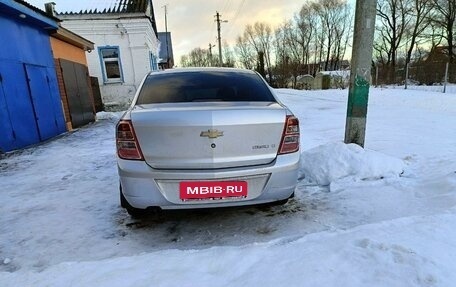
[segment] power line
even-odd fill
[[[231,31],[232,31],[234,26],[235,26],[236,21],[238,18],[243,7],[245,3],[245,0],[242,0],[242,1],[238,7],[238,8],[235,13],[233,18],[232,19],[231,25],[229,26],[229,30],[227,31],[227,35],[231,35]]]
[[[212,39],[217,41],[218,37],[217,36],[217,26],[216,22],[212,22],[212,31],[211,35],[213,37],[211,37]]]
[[[239,5],[234,17],[234,20],[236,20],[236,19],[239,15],[239,14],[245,3],[245,0],[242,0],[241,4]]]
[[[224,13],[227,12],[227,9],[228,11],[231,3],[231,0],[227,0],[225,3],[225,5],[223,9],[221,10],[223,14]]]

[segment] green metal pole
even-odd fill
[[[377,0],[356,0],[356,6],[354,34],[352,56],[350,81],[345,134],[345,143],[354,143],[364,147],[369,88],[371,79],[371,69],[376,11]]]

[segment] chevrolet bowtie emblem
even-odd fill
[[[209,129],[209,130],[201,132],[200,135],[200,137],[207,137],[211,139],[217,138],[221,136],[223,136],[223,131],[213,130],[215,129]]]

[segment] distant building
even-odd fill
[[[48,15],[43,11],[23,1],[17,0],[0,0],[0,33],[2,42],[0,50],[0,152],[4,152],[22,148],[51,138],[66,131],[65,123],[50,40],[50,34],[54,33],[58,28],[59,19]]]
[[[449,46],[437,46],[433,47],[429,53],[422,62],[418,63],[418,68],[412,69],[411,73],[409,70],[409,77],[414,79],[421,83],[432,85],[438,83],[444,83],[447,69],[447,64],[449,65],[448,68],[447,81],[452,83],[456,83],[456,73],[453,71],[456,71],[456,47],[453,48],[453,61],[451,61],[449,53]]]
[[[445,63],[450,62],[449,53],[449,47],[447,46],[436,46],[432,48],[425,60],[426,63]],[[453,58],[455,58],[456,56],[456,47],[454,47],[453,50]]]
[[[171,33],[169,32],[160,32],[159,31],[158,36],[160,43],[159,62],[158,62],[160,69],[166,69],[173,68],[174,64],[173,50],[171,37]]]
[[[58,13],[57,17],[63,20],[62,26],[93,42],[95,47],[93,52],[87,54],[88,66],[91,75],[98,77],[102,99],[106,107],[114,106],[124,108],[130,103],[143,77],[151,70],[158,70],[158,56],[159,44],[154,13],[153,5],[151,0],[119,0],[115,6],[99,10],[91,10],[87,11]]]
[[[332,61],[328,62],[328,65],[326,65],[326,62],[322,61],[323,62],[315,63],[305,64],[300,67],[300,74],[303,75],[308,74],[314,76],[316,76],[319,72],[323,71],[333,71],[346,70],[350,68],[350,62],[347,60],[341,60],[339,61]],[[327,66],[327,70],[325,70],[325,66]]]

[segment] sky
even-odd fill
[[[93,286],[101,287],[196,286],[250,286],[273,287],[281,286],[420,287],[426,286],[441,287],[455,286],[456,230],[456,97],[456,85],[449,86],[446,94],[442,93],[442,86],[410,86],[406,91],[403,86],[370,88],[365,151],[357,146],[343,144],[348,90],[344,89],[304,91],[285,89],[275,90],[280,100],[299,118],[301,125],[301,176],[293,199],[283,206],[224,209],[170,213],[142,220],[133,219],[120,207],[115,150],[115,124],[122,113],[97,113],[97,122],[30,148],[0,158],[1,203],[0,214],[0,287],[34,286],[60,287]],[[415,89],[430,89],[434,92]]]
[[[158,32],[165,31],[165,5],[167,5],[167,14],[168,30],[172,35],[175,62],[179,62],[181,56],[188,53],[193,49],[198,47],[206,49],[211,44],[217,44],[217,26],[214,17],[217,11],[222,15],[222,20],[227,20],[227,23],[222,23],[221,34],[222,41],[226,40],[230,46],[234,45],[236,37],[243,33],[245,26],[259,21],[268,23],[275,27],[287,20],[291,19],[300,9],[304,1],[288,0],[214,0],[210,1],[204,0],[153,0]],[[75,11],[113,6],[118,0],[80,0],[76,1],[62,0],[53,0],[56,4],[56,12]],[[44,10],[44,3],[52,0],[26,0],[31,4]]]

